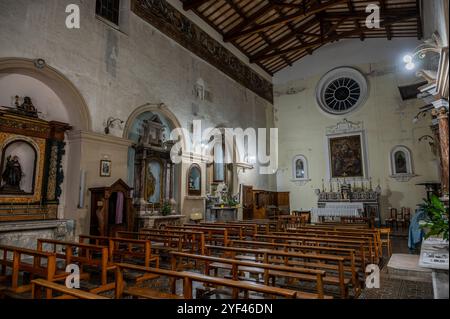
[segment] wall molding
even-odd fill
[[[132,0],[131,9],[135,14],[190,51],[227,75],[237,82],[269,102],[273,105],[273,85],[250,68],[221,44],[164,0]]]

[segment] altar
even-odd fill
[[[231,207],[210,207],[207,211],[206,221],[209,222],[221,222],[236,221],[238,220],[237,213],[237,208]]]
[[[372,218],[377,227],[381,226],[380,198],[381,190],[378,186],[374,191],[371,186],[367,188],[363,187],[358,188],[349,184],[340,184],[338,187],[338,191],[332,191],[332,186],[329,191],[318,192],[319,199],[318,200],[317,209],[312,209],[312,219],[315,217],[313,211],[315,211],[317,216],[342,217],[359,217]]]

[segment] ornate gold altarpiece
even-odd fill
[[[37,111],[31,103],[32,110],[25,109],[16,103],[16,108],[4,107],[0,110],[0,149],[1,161],[0,216],[0,222],[10,221],[56,219],[62,182],[64,177],[62,165],[62,157],[65,152],[65,144],[64,140],[65,132],[71,128],[68,124],[55,121],[47,121],[39,119]],[[32,147],[35,153],[33,184],[30,192],[5,190],[5,181],[2,175],[5,169],[6,155],[6,149],[14,142],[24,142]],[[32,99],[28,99],[30,104]]]

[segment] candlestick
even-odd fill
[[[369,181],[369,185],[370,189],[368,190],[373,191],[372,183],[372,179],[370,176]]]
[[[333,188],[332,181],[331,178],[329,182],[330,186],[330,192],[333,192]]]
[[[322,179],[322,192],[325,192],[324,179]]]

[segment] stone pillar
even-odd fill
[[[441,164],[442,170],[441,174],[442,180],[442,189],[444,194],[448,194],[449,190],[449,134],[448,111],[444,106],[435,111],[437,118],[439,122],[439,130],[440,152]]]

